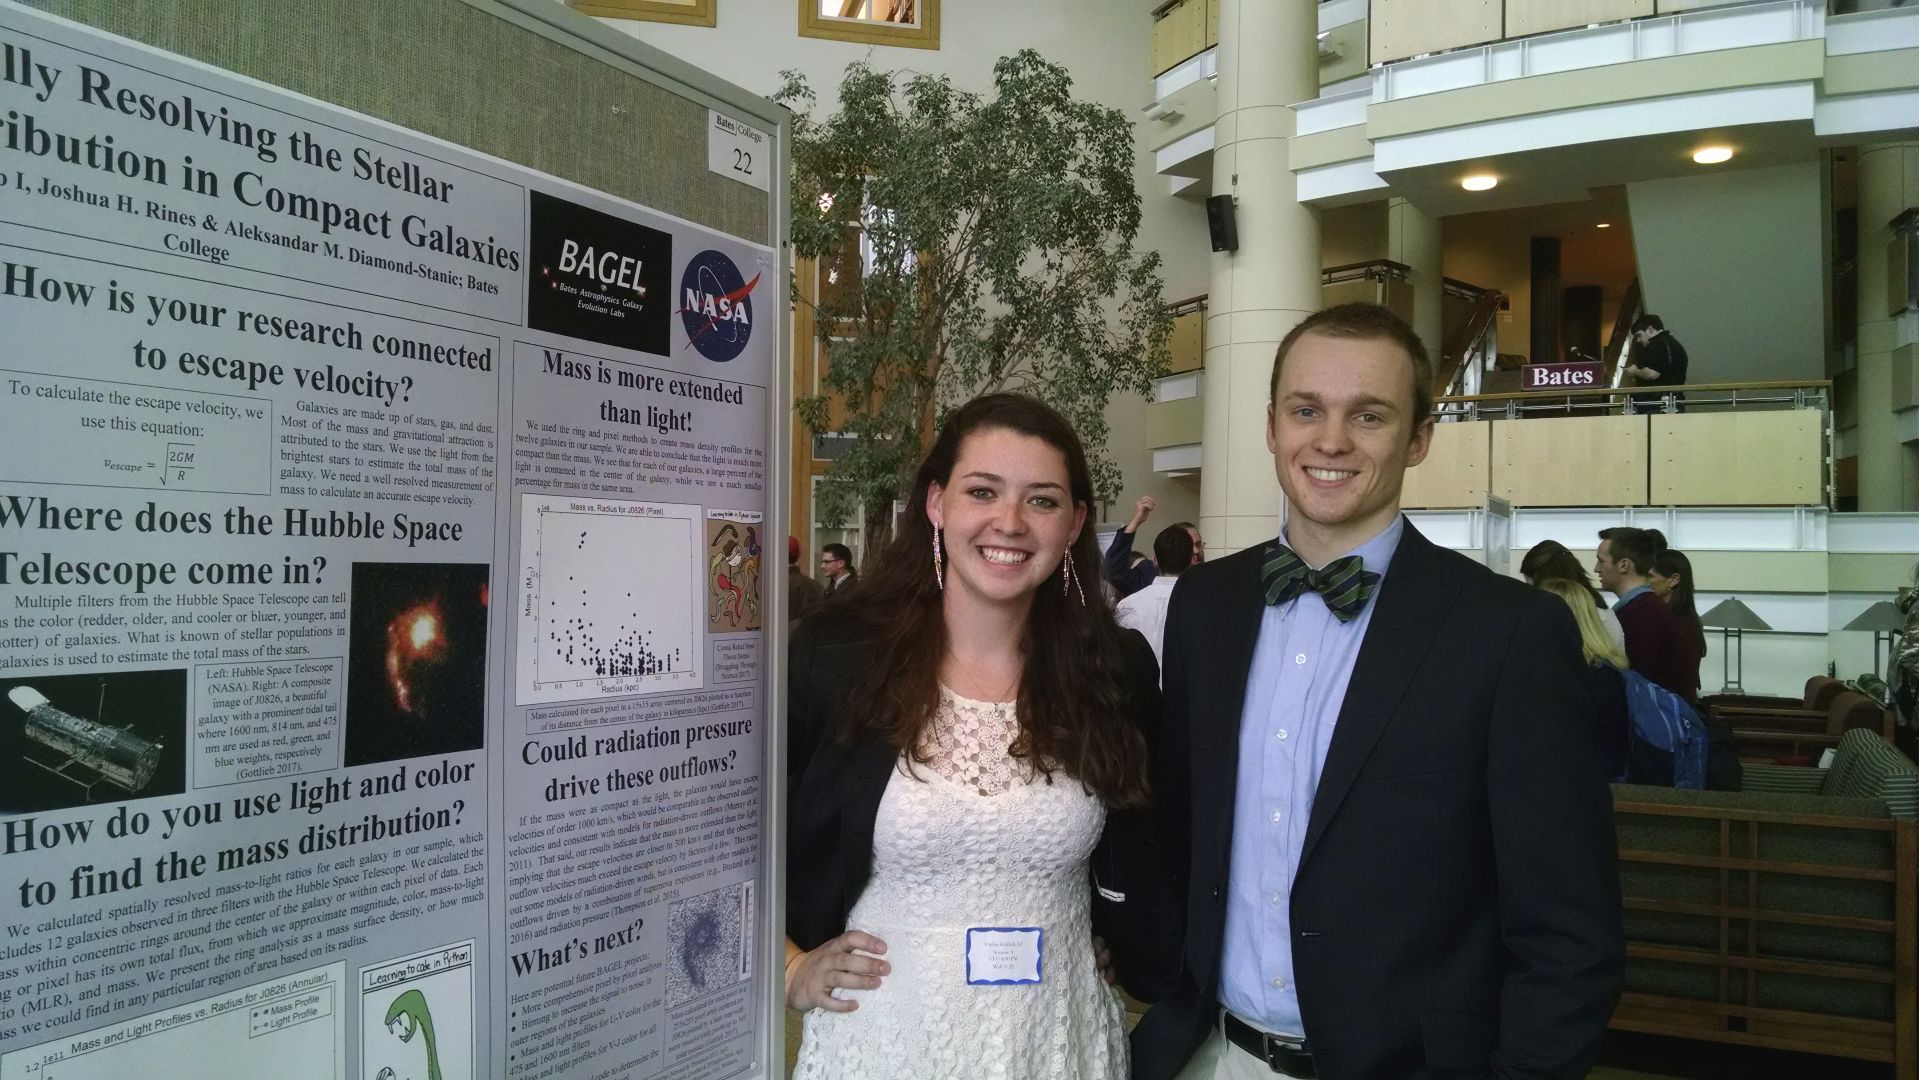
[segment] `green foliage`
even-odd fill
[[[797,416],[814,432],[829,431],[829,397],[841,398],[846,417],[836,430],[857,437],[821,484],[821,517],[834,525],[857,515],[883,533],[886,508],[908,488],[922,450],[944,412],[978,394],[1013,389],[1047,401],[1070,420],[1086,444],[1099,500],[1117,498],[1120,473],[1106,452],[1105,406],[1113,393],[1146,393],[1167,367],[1171,320],[1164,310],[1158,254],[1132,249],[1140,221],[1131,124],[1118,110],[1074,99],[1066,70],[1027,50],[996,63],[992,98],[955,89],[945,77],[899,75],[852,64],[840,86],[838,114],[819,121],[810,114],[817,99],[802,77],[787,71],[775,99],[793,109],[792,244],[852,288],[822,288],[815,326],[831,357],[818,396],[800,396]]]

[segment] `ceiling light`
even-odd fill
[[[1730,147],[1720,146],[1712,146],[1699,149],[1692,156],[1695,162],[1701,164],[1716,164],[1725,162],[1733,158],[1733,151]]]
[[[1496,187],[1498,183],[1498,178],[1490,174],[1477,174],[1463,178],[1461,185],[1465,190],[1477,192],[1490,190]]]
[[[1602,222],[1597,224],[1596,228],[1603,229],[1610,228],[1612,223]]]

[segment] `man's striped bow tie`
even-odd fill
[[[1381,575],[1364,570],[1361,556],[1350,555],[1335,560],[1320,569],[1313,569],[1291,549],[1275,540],[1268,547],[1262,575],[1266,604],[1271,605],[1283,604],[1309,590],[1320,593],[1329,609],[1342,622],[1349,622],[1362,611],[1379,583]]]

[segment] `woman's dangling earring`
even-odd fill
[[[933,563],[938,587],[942,592],[944,587],[943,578],[943,553],[941,537],[941,530],[936,526],[933,531],[932,543],[933,553]]]
[[[1063,594],[1070,596],[1073,592],[1077,592],[1082,606],[1087,605],[1080,576],[1076,572],[1071,548],[1068,548],[1064,556]]]

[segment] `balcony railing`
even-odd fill
[[[1423,508],[1472,508],[1494,495],[1517,506],[1832,506],[1834,487],[1830,382],[1822,380],[1698,384],[1636,391],[1652,400],[1635,400],[1631,393],[1606,388],[1439,397],[1436,412],[1457,422],[1437,424],[1428,458],[1407,475],[1405,506]]]
[[[1716,412],[1745,409],[1828,409],[1831,391],[1830,380],[1779,380],[1693,384],[1684,386],[1530,391],[1442,396],[1435,399],[1435,416],[1467,420],[1514,419],[1538,415],[1641,415],[1653,413]]]
[[[1369,62],[1376,65],[1510,42],[1482,58],[1483,82],[1717,47],[1737,47],[1737,43],[1715,45],[1710,29],[1698,42],[1687,27],[1723,26],[1749,44],[1820,36],[1827,0],[1504,0],[1504,4],[1488,4],[1475,0],[1374,0]],[[1421,78],[1411,76],[1386,99],[1418,93]],[[1623,40],[1593,29],[1630,23],[1635,31]]]

